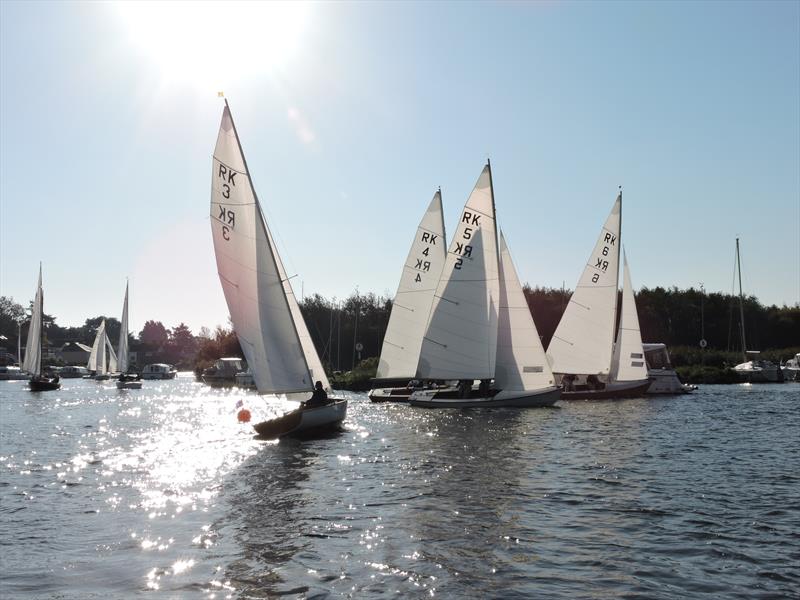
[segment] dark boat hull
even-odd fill
[[[564,400],[606,400],[644,397],[652,381],[648,379],[641,381],[619,383],[621,382],[615,382],[601,389],[585,389],[573,391],[563,391],[561,397]]]
[[[426,408],[536,408],[553,406],[559,399],[561,395],[561,388],[547,388],[543,390],[512,392],[501,391],[489,397],[483,397],[478,394],[469,398],[458,398],[458,390],[435,391],[425,391],[414,394],[409,402],[412,406]]]
[[[59,378],[36,377],[29,380],[29,389],[32,391],[50,391],[59,389],[61,386]]]

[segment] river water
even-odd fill
[[[213,390],[186,376],[167,382],[146,382],[140,391],[118,391],[112,383],[65,379],[61,391],[34,394],[21,382],[0,382],[0,597],[7,599],[348,597],[537,598],[800,598],[800,384],[761,386],[708,386],[688,396],[608,402],[562,402],[554,409],[434,410],[370,403],[364,394],[352,394],[344,431],[321,440],[260,442],[234,417],[239,398],[258,417],[279,408],[240,390]]]

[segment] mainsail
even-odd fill
[[[602,229],[594,249],[548,347],[547,353],[553,372],[575,374],[609,374],[611,364],[617,303],[621,214],[621,196],[620,192]]]
[[[118,369],[120,373],[126,373],[129,365],[128,346],[128,285],[126,282],[126,289],[123,306],[117,356],[118,362]]]
[[[419,225],[413,242],[405,262],[384,338],[376,375],[376,379],[399,378],[414,378],[422,344],[436,289],[438,285],[447,254],[441,197],[441,193],[436,191]]]
[[[104,375],[111,371],[116,371],[116,358],[110,345],[106,331],[106,320],[103,319],[97,331],[93,345],[87,365],[88,369],[98,375]]]
[[[32,307],[32,313],[27,335],[25,357],[22,365],[22,369],[34,376],[41,376],[41,346],[43,303],[42,276],[41,263],[35,297]]]
[[[417,372],[418,377],[430,379],[489,379],[494,378],[497,342],[499,292],[497,239],[490,165],[486,165],[466,203],[453,236],[435,294],[430,318],[421,349]]]
[[[310,391],[314,383],[305,352],[316,355],[314,348],[304,348],[298,329],[301,318],[295,316],[286,290],[291,288],[279,259],[256,196],[234,124],[226,101],[213,158],[210,215],[218,272],[234,327],[259,392],[277,394]]]
[[[547,362],[546,356],[503,234],[500,232],[500,295],[495,384],[497,388],[507,391],[519,391],[540,389],[555,385],[553,374]]]
[[[612,379],[616,381],[630,381],[646,379],[648,375],[644,354],[637,311],[626,257],[623,251],[623,289],[620,320],[615,347],[612,372]]]

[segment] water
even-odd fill
[[[146,382],[143,391],[119,391],[110,383],[65,379],[62,391],[32,394],[22,382],[0,382],[0,598],[258,598],[287,597],[604,598],[799,598],[800,578],[800,386],[708,386],[689,396],[615,402],[562,402],[558,409],[431,411],[399,405],[374,405],[363,394],[352,394],[345,431],[319,441],[260,442],[235,420],[235,401],[242,396],[255,416],[265,411],[266,401],[239,391],[214,391],[186,377],[167,382]]]

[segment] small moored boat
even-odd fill
[[[159,380],[174,379],[177,374],[177,370],[171,365],[163,363],[147,364],[142,370],[140,374],[141,379],[148,380]]]

